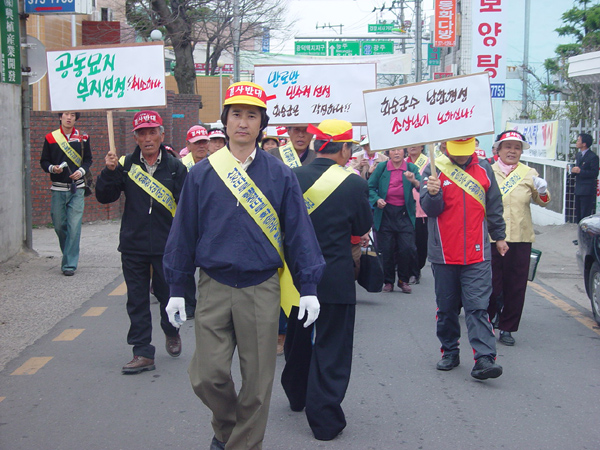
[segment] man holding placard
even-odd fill
[[[92,155],[88,135],[75,128],[75,124],[81,113],[69,111],[58,114],[60,122],[60,128],[46,135],[40,161],[42,169],[51,174],[51,215],[55,231],[58,237],[62,254],[61,269],[65,276],[73,276],[78,264],[81,227],[84,208],[84,198],[85,182],[83,177],[90,169],[92,162]]]
[[[120,232],[119,250],[121,254],[123,273],[127,287],[127,309],[130,320],[130,327],[127,338],[128,344],[133,345],[133,359],[121,369],[123,374],[135,374],[155,369],[154,360],[155,348],[152,344],[152,322],[150,310],[150,286],[151,278],[154,294],[160,303],[161,327],[166,337],[166,352],[175,358],[181,354],[181,341],[178,329],[170,324],[165,309],[169,296],[169,289],[164,277],[162,261],[166,242],[187,171],[184,165],[167,151],[164,145],[164,130],[161,116],[156,111],[142,111],[135,114],[133,121],[133,132],[137,147],[132,153],[120,158],[111,150],[105,158],[106,166],[99,175],[96,186],[96,196],[99,202],[104,204],[117,201],[124,191],[126,198]]]
[[[275,371],[278,322],[280,305],[291,309],[290,296],[298,295],[291,283],[291,271],[300,291],[298,320],[303,320],[307,312],[306,328],[318,317],[320,305],[316,295],[325,264],[296,178],[289,168],[258,147],[262,131],[269,124],[266,109],[267,96],[263,88],[251,82],[238,82],[228,88],[221,117],[228,139],[228,147],[218,150],[191,170],[183,190],[177,214],[168,240],[164,259],[166,276],[171,288],[171,297],[167,309],[171,323],[179,327],[177,312],[185,320],[184,294],[187,277],[194,273],[197,264],[201,268],[195,318],[196,348],[189,369],[190,381],[195,392],[213,413],[212,425],[215,433],[210,449],[261,449],[267,423],[270,400]],[[239,355],[242,384],[238,394],[231,375],[232,358],[236,347]]]
[[[302,165],[306,165],[312,162],[316,156],[315,151],[309,148],[309,146],[314,135],[308,131],[306,126],[297,125],[287,127],[290,139],[288,143],[282,146],[269,150],[269,153],[281,160],[287,165],[292,168],[298,167]]]
[[[441,343],[442,358],[437,365],[438,370],[449,371],[460,364],[459,351],[460,326],[458,316],[461,303],[464,308],[469,340],[474,352],[475,364],[470,376],[481,380],[500,377],[503,368],[496,363],[496,340],[487,310],[492,289],[490,236],[494,240],[499,253],[503,255],[509,250],[505,238],[505,226],[501,195],[491,167],[487,161],[478,159],[475,153],[475,138],[447,142],[447,156],[442,155],[435,160],[436,168],[440,171],[439,176],[431,175],[431,166],[426,168],[423,175],[426,189],[421,189],[421,205],[428,217],[428,254],[434,276],[437,307],[437,336]]]

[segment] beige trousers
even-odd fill
[[[221,284],[200,271],[195,319],[196,348],[189,369],[190,380],[195,393],[213,413],[212,425],[217,439],[226,443],[226,450],[260,450],[265,433],[276,364],[276,353],[280,299],[279,279],[277,274],[259,285],[238,289]],[[242,385],[238,395],[231,376],[232,356],[237,345],[239,355]]]

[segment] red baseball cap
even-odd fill
[[[153,111],[141,111],[136,113],[133,120],[133,131],[143,128],[149,128],[162,126],[163,122],[161,116],[157,112]]]
[[[204,140],[208,141],[209,137],[206,129],[201,126],[197,125],[193,126],[188,130],[186,140],[192,143],[196,142],[200,140]]]
[[[208,135],[210,139],[215,138],[221,138],[226,139],[226,137],[222,130],[220,129],[212,129],[208,134]]]

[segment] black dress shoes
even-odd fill
[[[514,346],[515,344],[515,339],[512,337],[511,332],[505,331],[500,331],[499,339],[500,340],[498,341],[507,346]]]
[[[437,370],[447,371],[451,370],[456,367],[460,364],[460,358],[458,353],[454,354],[444,354],[441,360],[436,365]]]

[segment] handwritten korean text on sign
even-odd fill
[[[429,143],[470,136],[493,133],[494,129],[488,73],[470,75],[370,91],[363,93],[367,118],[367,125],[371,149],[380,151],[394,148]]]
[[[166,96],[164,74],[164,52],[162,44],[147,45],[119,46],[111,47],[86,47],[47,52],[48,75],[49,79],[51,107],[52,111],[108,109],[131,107],[160,106],[165,104]]]
[[[317,124],[327,118],[333,118],[346,120],[355,124],[364,124],[366,121],[361,91],[376,88],[376,65],[370,64],[337,64],[282,66],[255,66],[255,79],[257,84],[261,85],[269,96],[276,95],[275,99],[268,101],[267,106],[271,125],[282,125],[312,123]]]

